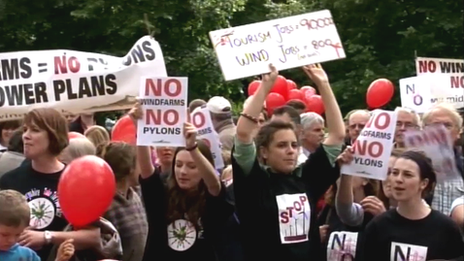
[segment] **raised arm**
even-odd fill
[[[236,138],[235,136],[234,144],[233,157],[238,165],[242,168],[243,172],[246,176],[251,170],[256,158],[256,149],[253,142],[254,136],[258,127],[258,119],[263,107],[264,102],[268,94],[272,88],[277,77],[278,73],[275,67],[269,64],[271,74],[263,75],[262,82],[255,94],[250,98],[249,103],[245,107],[237,123]]]
[[[265,101],[268,94],[272,88],[276,79],[278,75],[276,68],[272,65],[270,65],[271,74],[263,75],[262,82],[255,94],[252,97],[248,105],[244,109],[237,123],[236,137],[239,142],[243,144],[249,144],[253,143],[253,130],[258,128],[257,120],[261,112]]]
[[[186,123],[184,123],[184,135],[186,143],[186,150],[189,151],[195,163],[198,170],[201,175],[210,195],[215,196],[219,196],[221,189],[221,183],[214,167],[203,155],[198,148],[198,144],[196,140],[197,134],[197,130],[190,122],[190,114],[191,113],[187,112],[188,118]]]
[[[302,68],[305,69],[304,70],[309,77],[315,84],[318,88],[325,108],[325,113],[328,131],[328,135],[323,144],[330,146],[343,144],[345,136],[345,127],[339,106],[334,95],[329,82],[327,75],[320,65],[309,65]]]
[[[141,173],[140,173],[142,178],[145,179],[150,177],[154,172],[154,168],[151,157],[151,152],[150,147],[146,146],[137,146],[137,159],[140,169]],[[137,121],[143,117],[143,113],[141,107],[139,103],[135,103],[137,104],[130,110],[129,115],[133,121],[134,124],[136,128],[136,133],[137,131]]]

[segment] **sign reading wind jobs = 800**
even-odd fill
[[[141,77],[146,76],[159,76],[164,78],[167,74],[163,56],[159,43],[149,36],[145,36],[138,40],[125,57],[117,57],[103,54],[66,50],[28,51],[5,53],[0,53],[0,121],[19,118],[30,109],[38,107],[53,107],[60,110],[73,112],[118,110],[132,106],[138,93],[138,87]]]
[[[269,72],[268,63],[273,63],[279,71],[309,64],[345,58],[345,53],[333,19],[329,10],[321,11],[246,25],[213,31],[209,33],[223,73],[226,80],[232,80]]]

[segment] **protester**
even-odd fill
[[[65,164],[68,164],[73,160],[86,155],[95,155],[96,153],[96,149],[94,145],[91,141],[86,138],[77,138],[70,140],[68,145],[61,153],[59,157],[60,161]]]
[[[93,143],[95,147],[99,147],[102,144],[107,144],[110,140],[110,136],[108,132],[104,127],[98,125],[94,125],[90,127],[84,132],[84,136],[88,139]]]
[[[365,126],[369,120],[371,116],[369,111],[365,110],[354,110],[350,115],[348,119],[348,126],[349,140],[347,144],[345,145],[351,145],[357,138],[362,130]]]
[[[142,194],[147,213],[149,228],[149,233],[144,256],[144,260],[154,260],[158,257],[167,260],[184,260],[188,258],[202,260],[216,260],[215,245],[222,231],[221,226],[231,214],[232,209],[225,199],[225,191],[214,168],[214,162],[211,152],[204,142],[196,140],[197,131],[188,120],[184,125],[184,133],[186,144],[185,148],[177,148],[174,154],[172,173],[168,178],[166,188],[163,183],[158,169],[153,166],[151,159],[149,147],[137,146],[137,157],[141,171],[141,180]],[[141,105],[137,105],[130,113],[134,121],[142,117]]]
[[[0,152],[2,152],[6,151],[8,147],[9,141],[14,131],[19,128],[22,124],[22,122],[17,120],[12,120],[14,121],[10,121],[0,122]]]
[[[323,141],[325,132],[324,127],[325,122],[323,118],[319,114],[312,112],[308,112],[300,115],[301,119],[302,132],[301,137],[302,152],[307,158],[312,153],[314,153]]]
[[[83,134],[89,128],[94,125],[96,125],[96,119],[94,118],[95,114],[93,113],[82,113],[73,120],[69,125],[69,131],[71,132],[75,132]]]
[[[222,145],[222,149],[231,150],[233,143],[233,139],[236,132],[236,128],[232,120],[232,107],[230,103],[226,98],[219,96],[214,96],[208,101],[207,106],[211,114],[213,124],[215,131],[219,134],[219,139]]]
[[[66,119],[57,111],[51,108],[32,109],[25,115],[23,139],[24,145],[24,154],[29,161],[17,168],[5,174],[0,180],[0,189],[13,189],[25,195],[31,208],[31,218],[29,226],[34,229],[25,230],[21,235],[19,241],[20,245],[27,245],[36,251],[40,258],[44,260],[48,257],[53,244],[60,244],[69,239],[74,239],[75,248],[82,249],[99,246],[99,230],[92,228],[69,232],[61,232],[67,223],[62,214],[58,201],[57,188],[59,179],[66,166],[57,158],[68,144],[68,131]]]
[[[293,108],[300,114],[304,113],[306,111],[306,107],[305,103],[299,100],[291,100],[287,102],[286,105],[291,107]]]
[[[263,260],[270,259],[293,260],[318,260],[320,244],[319,230],[315,224],[315,202],[339,176],[339,171],[335,164],[335,160],[340,152],[345,133],[341,114],[325,73],[322,69],[313,65],[305,67],[305,71],[318,87],[325,104],[329,134],[323,145],[303,164],[296,168],[298,152],[298,137],[292,124],[277,120],[262,126],[256,139],[256,148],[251,131],[257,128],[258,118],[262,106],[278,75],[274,66],[270,65],[270,74],[263,76],[261,85],[253,97],[250,103],[241,114],[237,127],[237,134],[233,151],[233,177],[236,207],[239,221],[244,233],[242,243],[244,248],[245,260]],[[288,213],[289,202],[293,206],[294,201],[300,205],[298,216],[300,230],[292,232],[288,222],[296,214],[292,212]],[[256,149],[260,150],[263,166],[258,163]],[[261,239],[256,241],[256,235]]]
[[[24,151],[22,137],[23,132],[22,129],[17,129],[11,136],[9,142],[7,151],[3,152],[4,153],[0,152],[0,178],[6,173],[20,166],[24,162],[25,158],[23,153]]]
[[[148,225],[145,210],[141,199],[137,193],[131,188],[132,184],[136,184],[139,174],[136,167],[136,151],[134,147],[126,143],[118,142],[113,142],[106,144],[101,144],[98,149],[97,155],[104,159],[110,166],[114,173],[117,184],[117,192],[114,197],[111,205],[103,216],[114,225],[119,233],[122,241],[123,254],[122,261],[139,261],[143,260],[143,255],[148,234]]]
[[[440,259],[453,259],[463,256],[464,243],[459,228],[450,218],[435,210],[431,209],[422,203],[422,199],[433,187],[436,182],[436,175],[429,159],[421,153],[414,151],[405,151],[396,161],[392,170],[391,179],[394,199],[398,202],[397,208],[388,211],[371,221],[366,228],[363,249],[363,260],[389,261],[404,257],[412,257],[423,260]]]

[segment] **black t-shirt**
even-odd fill
[[[143,260],[147,261],[158,260],[180,261],[191,260],[216,261],[215,245],[223,227],[233,211],[233,207],[225,201],[225,189],[223,188],[219,196],[215,197],[208,195],[206,199],[205,213],[195,225],[185,219],[179,219],[169,224],[166,217],[168,196],[166,188],[158,172],[155,169],[155,173],[149,178],[140,180],[142,191],[142,195],[146,209],[149,227],[149,232]]]
[[[234,189],[236,208],[242,231],[242,241],[246,260],[290,260],[295,261],[306,260],[319,261],[320,242],[319,229],[316,223],[316,202],[335,181],[339,176],[339,168],[332,166],[322,145],[301,165],[290,175],[269,172],[263,169],[256,160],[250,173],[246,175],[232,156]]]
[[[51,231],[61,231],[66,227],[67,222],[62,214],[58,199],[57,190],[58,182],[63,170],[50,174],[39,173],[33,169],[31,161],[25,161],[21,166],[5,174],[0,180],[0,190],[10,189],[15,190],[25,195],[31,210],[30,226],[40,231],[48,230]],[[45,247],[37,252],[42,260],[46,260],[50,252],[52,245]]]
[[[439,212],[434,210],[425,218],[418,220],[413,220],[407,219],[400,215],[395,208],[388,211],[374,218],[367,226],[365,230],[363,249],[363,260],[368,261],[397,261],[406,260],[423,261],[437,259],[454,259],[464,255],[464,243],[458,226],[448,217]]]
[[[337,214],[335,207],[327,204],[322,210],[318,219],[318,227],[327,224],[329,227],[327,233],[326,241],[322,243],[321,252],[322,260],[331,261],[335,259],[338,261],[341,256],[346,256],[346,260],[360,260],[358,259],[362,254],[362,243],[364,234],[364,230],[368,223],[373,219],[373,215],[365,211],[363,221],[359,226],[350,226],[343,223]],[[328,256],[328,248],[341,250],[337,251],[330,256]],[[347,241],[344,233],[336,233],[339,232],[354,232],[346,234],[357,234],[350,236]],[[331,234],[335,232],[337,236]],[[329,240],[333,237],[332,241]]]

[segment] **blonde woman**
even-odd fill
[[[96,148],[93,143],[89,140],[85,138],[78,138],[70,140],[69,144],[63,151],[60,155],[59,157],[60,161],[64,163],[64,164],[68,164],[73,160],[80,157],[87,155],[95,155],[96,153]]]
[[[90,127],[84,132],[84,134],[95,146],[96,147],[100,146],[102,144],[106,144],[110,142],[110,137],[108,131],[103,127],[98,125],[94,125]]]

